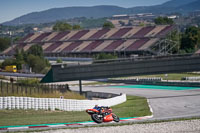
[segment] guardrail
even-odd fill
[[[0,109],[25,109],[23,110],[29,109],[40,110],[38,109],[49,110],[54,110],[73,111],[83,111],[89,108],[93,108],[97,103],[100,106],[113,106],[122,103],[126,101],[126,94],[122,94],[122,95],[115,97],[106,99],[98,100],[76,100],[68,99],[50,98],[40,98],[22,97],[13,97],[15,96],[9,97],[0,97]]]

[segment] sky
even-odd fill
[[[86,6],[105,5],[114,5],[122,7],[126,7],[145,6],[161,4],[170,0],[0,0],[0,23],[12,20],[13,19],[29,13],[34,12],[46,10],[52,8],[66,7],[77,6]]]

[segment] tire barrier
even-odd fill
[[[12,96],[10,97],[0,97],[0,109],[22,109],[26,110],[28,109],[41,110],[39,109],[46,110],[53,110],[72,111],[83,111],[89,108],[90,108],[94,107],[97,103],[100,106],[113,106],[122,103],[126,101],[126,94],[122,94],[122,95],[111,98],[98,100],[76,100],[68,99],[50,98],[40,98],[22,97],[16,97]]]
[[[197,81],[199,81],[200,80],[200,76],[196,76],[198,77],[183,77],[182,80]]]
[[[145,78],[141,77],[136,77],[134,78],[127,78],[121,79],[123,78],[117,79],[113,79],[115,80],[128,81],[133,81],[137,82],[142,81],[148,81],[146,82],[151,81],[158,81],[156,82],[164,80],[160,77],[153,77],[147,78],[143,77]],[[108,80],[111,81],[113,80]]]

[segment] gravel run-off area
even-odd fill
[[[200,133],[200,120],[188,120],[184,121],[179,121],[167,122],[155,123],[141,124],[137,124],[121,126],[100,127],[81,128],[77,129],[66,129],[52,130],[41,132],[44,133],[134,133],[132,132],[139,133],[172,133],[170,132],[186,133],[190,132],[195,133]]]

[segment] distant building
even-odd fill
[[[197,11],[191,12],[190,11],[189,16],[192,17],[200,17],[200,10],[195,10]]]
[[[33,29],[36,33],[38,31],[38,27],[34,27]]]
[[[119,19],[129,19],[130,17],[130,16],[126,14],[121,14],[123,15],[113,15],[110,19],[114,20]]]
[[[172,16],[168,16],[168,18],[172,19],[176,19],[180,17],[176,15],[170,15]]]

